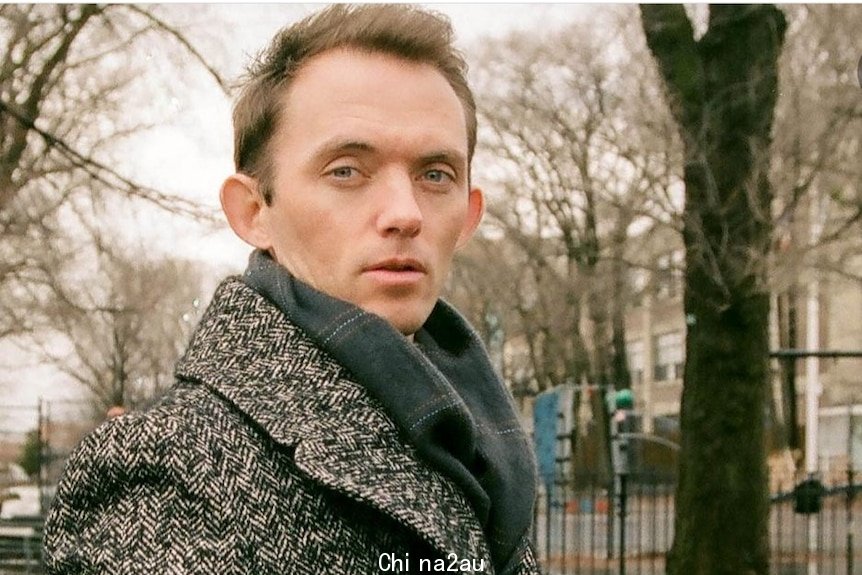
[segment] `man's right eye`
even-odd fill
[[[355,168],[348,166],[342,166],[330,170],[329,174],[339,179],[348,179],[356,175],[357,170]]]

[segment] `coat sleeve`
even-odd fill
[[[45,559],[48,573],[55,575],[119,573],[149,575],[157,573],[224,575],[233,571],[230,565],[236,565],[231,535],[229,510],[225,508],[217,467],[207,455],[206,439],[188,430],[189,422],[131,414],[108,422],[87,437],[70,458],[46,522],[45,535]]]
[[[518,575],[540,575],[541,572],[536,558],[534,549],[530,543],[528,543],[524,554],[524,557],[519,570],[517,571]]]
[[[529,539],[525,539],[520,555],[520,562],[513,568],[508,571],[513,575],[541,575],[541,571],[539,567],[535,552]]]

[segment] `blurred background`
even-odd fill
[[[686,244],[685,146],[658,67],[649,50],[638,6],[446,4],[429,6],[450,16],[467,59],[479,109],[479,140],[472,178],[487,193],[487,214],[478,235],[458,256],[446,294],[478,329],[531,430],[551,429],[550,480],[544,483],[536,537],[541,557],[551,572],[616,573],[628,540],[618,527],[631,520],[628,538],[654,524],[633,560],[648,573],[662,571],[672,533],[687,329],[695,320],[684,312]],[[232,170],[231,85],[278,28],[319,8],[315,5],[0,5],[0,306],[0,518],[40,518],[70,450],[114,408],[143,409],[171,384],[174,366],[220,278],[243,270],[250,249],[232,235],[218,209],[218,187]],[[862,92],[856,76],[862,9],[852,5],[782,6],[787,28],[780,56],[771,146],[758,159],[768,172],[773,197],[758,216],[769,221],[767,245],[742,248],[759,281],[753,289],[769,296],[769,350],[832,350],[811,368],[805,357],[772,355],[763,411],[770,492],[779,498],[813,470],[825,484],[843,482],[848,500],[862,459],[862,232]],[[613,522],[620,489],[612,435],[631,437],[629,463],[647,486],[633,500],[656,513]],[[707,6],[685,7],[694,38],[701,38],[710,26]],[[841,557],[840,572],[852,573],[853,545]],[[35,530],[14,533],[38,536],[38,521],[12,527]],[[844,543],[852,527],[835,529],[831,538]],[[614,404],[618,390],[630,390],[625,403]],[[587,542],[575,550],[572,532]],[[19,569],[38,569],[22,558]]]

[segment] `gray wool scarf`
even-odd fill
[[[425,460],[456,483],[464,491],[485,531],[496,573],[506,574],[520,561],[519,544],[531,526],[536,489],[535,463],[530,445],[520,425],[510,394],[496,375],[480,339],[465,320],[449,305],[440,300],[412,342],[380,317],[318,291],[295,278],[264,251],[253,251],[243,281],[267,298],[357,379],[385,408],[403,434]]]

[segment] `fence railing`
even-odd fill
[[[770,520],[770,540],[772,572],[781,575],[801,575],[815,572],[821,575],[855,575],[862,572],[862,549],[858,546],[862,533],[862,501],[858,496],[862,486],[858,484],[831,486],[825,490],[820,511],[809,515],[797,513],[794,509],[794,495],[792,491],[783,492],[772,496]]]
[[[664,557],[672,541],[675,485],[671,477],[641,474],[628,476],[626,487],[626,503],[625,524],[620,520],[618,491],[620,486],[599,476],[579,475],[567,478],[559,478],[550,485],[541,487],[536,512],[534,543],[545,573],[585,575],[618,574],[621,551],[626,560],[626,574],[664,574]]]
[[[619,502],[619,483],[598,476],[578,475],[557,478],[550,486],[541,486],[535,517],[534,544],[544,573],[551,575],[664,575],[665,559],[673,540],[675,483],[672,477],[636,473],[628,475],[625,488],[625,521],[621,521]],[[794,511],[794,494],[791,490],[773,495],[769,519],[770,571],[772,575],[862,575],[862,497],[858,497],[862,484],[827,486],[819,513],[807,515]]]
[[[37,575],[43,573],[42,534],[44,521],[42,517],[22,517],[20,518],[0,520],[0,573],[17,573]]]

